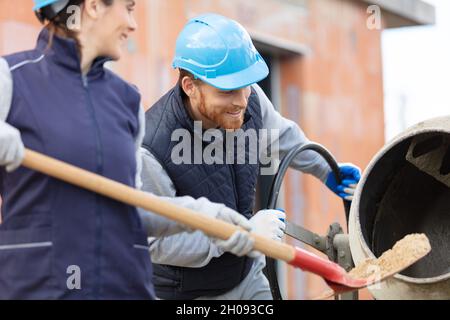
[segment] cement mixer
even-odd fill
[[[423,122],[411,128],[386,145],[375,157],[366,169],[360,182],[350,210],[349,203],[344,203],[345,213],[349,226],[349,234],[345,234],[338,222],[330,226],[328,234],[320,235],[287,221],[286,234],[326,254],[330,260],[339,263],[346,271],[368,259],[378,258],[407,234],[424,233],[430,239],[432,250],[428,256],[399,274],[369,289],[375,299],[450,299],[450,117],[444,117]],[[272,184],[268,208],[275,208],[282,181],[291,161],[300,153],[307,150],[313,150],[323,156],[333,170],[337,171],[337,162],[326,149],[319,145],[312,144],[295,148],[281,161],[280,168]],[[268,259],[266,272],[268,276],[274,298],[282,299],[274,260]],[[358,294],[335,295],[337,299],[358,299]]]
[[[432,250],[429,255],[408,269],[374,288],[369,288],[375,299],[450,299],[450,117],[443,117],[420,123],[395,138],[382,149],[371,162],[365,171],[359,185],[350,211],[349,228],[350,246],[353,259],[356,264],[368,258],[378,257],[404,236],[411,233],[424,233],[430,239]]]

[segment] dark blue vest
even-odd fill
[[[173,182],[177,192],[177,196],[191,196],[195,198],[205,197],[213,202],[222,203],[244,215],[248,218],[252,217],[255,194],[255,190],[259,169],[259,163],[253,164],[249,162],[249,149],[247,145],[245,156],[245,164],[214,164],[175,164],[171,158],[172,150],[180,141],[171,141],[172,133],[178,129],[187,129],[193,138],[194,130],[194,124],[185,109],[180,87],[178,85],[156,103],[146,114],[146,134],[143,146],[149,150],[159,161]],[[206,266],[202,268],[185,268],[154,264],[154,274],[153,281],[157,296],[163,299],[193,299],[203,296],[216,296],[224,293],[234,288],[247,276],[252,264],[252,260],[246,257],[242,258],[227,253],[219,258],[213,260]],[[259,138],[259,131],[262,127],[262,118],[258,96],[253,89],[248,105],[242,130],[255,129]],[[234,159],[237,159],[237,139],[234,144]],[[208,146],[203,142],[202,150]],[[224,157],[227,151],[224,147]],[[190,151],[194,153],[194,146]]]
[[[151,278],[152,269],[146,236],[135,208],[109,199],[22,167],[12,173],[1,172],[0,178],[3,222],[0,227],[0,299],[153,299],[154,293]],[[96,59],[84,82],[80,70],[80,64],[75,41],[55,37],[51,49],[47,49],[48,33],[45,29],[41,32],[36,50],[14,54],[5,58],[12,69],[14,88],[12,106],[7,122],[19,129],[26,147],[130,186],[134,187],[136,174],[135,139],[139,129],[138,114],[141,96],[134,88],[103,67],[106,59]],[[81,290],[74,289],[77,278],[69,276],[81,274]]]

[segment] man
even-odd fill
[[[259,163],[252,160],[256,154],[260,161],[270,153],[275,162],[277,153],[284,154],[296,145],[309,142],[300,128],[293,122],[282,117],[256,83],[267,77],[269,71],[266,64],[255,48],[246,30],[236,22],[215,14],[207,14],[190,20],[179,36],[173,66],[181,71],[178,84],[156,103],[146,114],[146,134],[143,145],[143,189],[162,196],[180,196],[205,197],[214,202],[222,203],[249,218],[254,232],[280,240],[284,229],[284,216],[280,211],[268,210],[260,211],[252,217],[256,182],[260,170]],[[247,257],[237,257],[223,252],[201,233],[184,234],[152,240],[150,249],[154,266],[154,282],[157,296],[164,299],[272,299],[268,282],[262,272],[265,265],[263,258],[253,260]],[[292,164],[295,169],[312,174],[328,185],[333,191],[350,200],[360,175],[358,169],[352,165],[342,166],[341,171],[346,183],[338,186],[327,163],[314,153],[302,153]],[[278,133],[264,138],[266,131]],[[263,141],[271,141],[267,146]],[[256,134],[256,147],[253,138]]]

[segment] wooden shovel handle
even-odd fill
[[[157,197],[145,192],[130,187],[85,170],[41,154],[26,148],[22,166],[42,173],[52,177],[113,199],[127,204],[132,206],[139,207],[183,224],[193,229],[200,230],[210,236],[226,240],[236,231],[241,228],[217,219],[200,214],[195,211],[164,201]],[[297,248],[253,233],[251,233],[251,237],[255,240],[254,248],[267,256],[291,263],[295,260]]]

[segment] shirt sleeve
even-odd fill
[[[6,121],[11,107],[13,90],[13,82],[11,73],[7,61],[3,58],[0,57],[0,121]]]
[[[261,148],[261,159],[272,159],[272,163],[277,160],[281,159],[293,148],[299,145],[310,143],[310,141],[299,126],[294,122],[285,118],[276,110],[271,102],[261,88],[257,85],[252,85],[259,97],[263,121],[263,128],[268,130],[271,139],[267,143],[267,148]],[[331,169],[326,161],[314,151],[305,151],[297,156],[291,164],[294,169],[313,175],[324,183]],[[270,158],[267,150],[270,150]]]
[[[203,233],[199,231],[193,233],[181,232],[171,235],[170,228],[175,229],[175,225],[171,227],[154,217],[147,221],[146,225],[152,225],[151,229],[157,229],[151,232],[152,236],[149,240],[151,257],[154,263],[177,266],[196,268],[202,267],[208,264],[214,258],[221,256],[223,252],[209,240],[211,239]],[[213,203],[205,198],[196,200],[191,197],[176,197],[176,190],[172,181],[163,167],[151,152],[145,148],[141,148],[142,164],[142,170],[141,177],[144,191],[150,192],[167,200],[173,203],[199,211],[212,213],[220,211],[223,205]],[[161,238],[156,236],[161,234]]]

